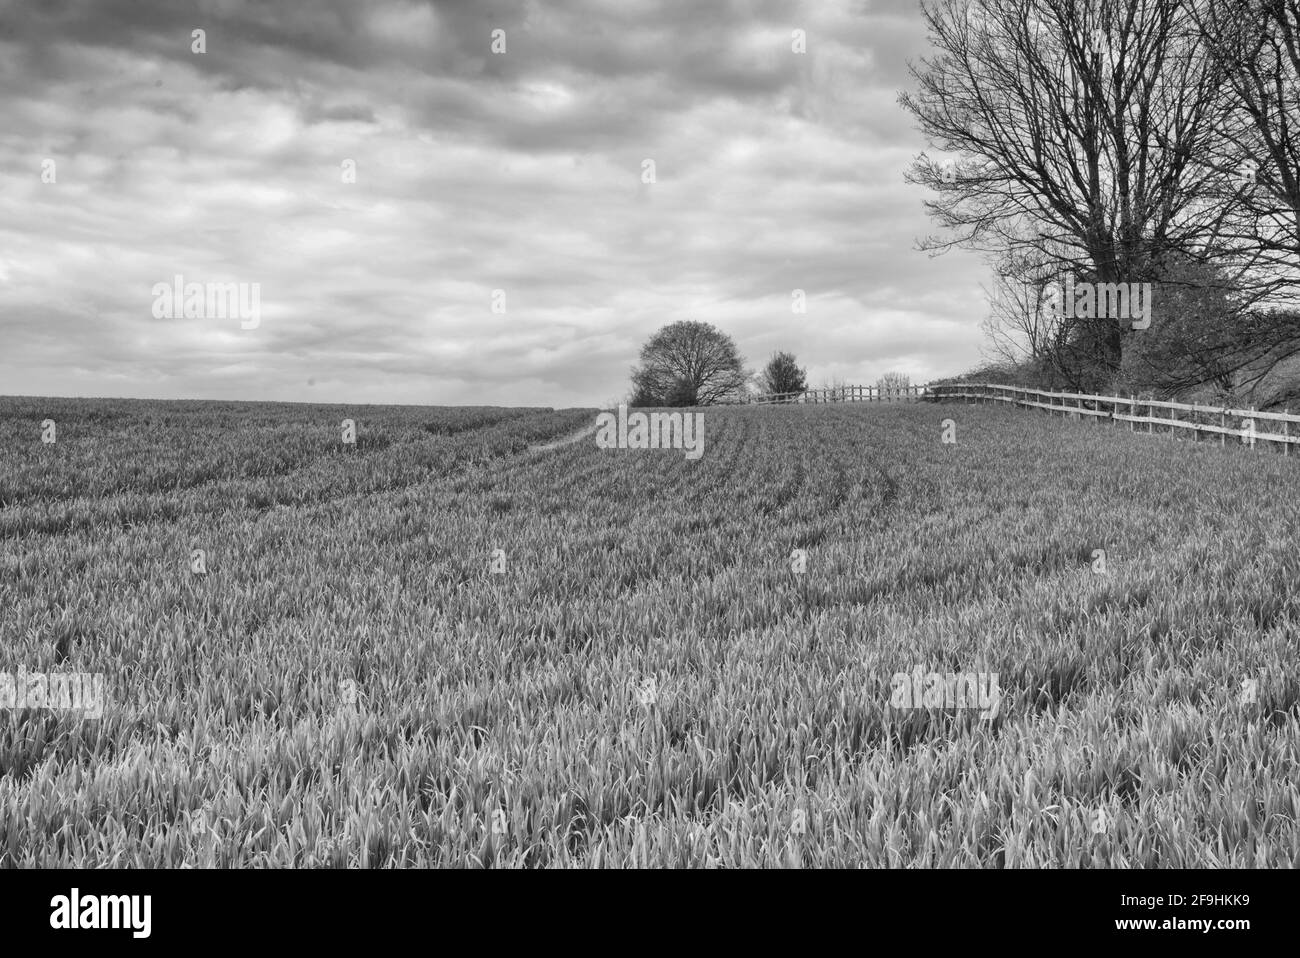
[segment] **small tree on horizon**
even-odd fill
[[[911,385],[909,375],[892,371],[884,374],[878,379],[876,384],[878,392],[881,397],[892,396],[896,397],[904,394]]]
[[[744,393],[747,377],[742,358],[733,340],[710,324],[696,321],[679,321],[663,327],[650,338],[640,350],[640,365],[632,369],[632,406],[705,406],[738,397]]]
[[[764,369],[760,382],[761,389],[767,394],[778,394],[801,393],[807,389],[806,370],[798,366],[794,354],[784,351],[775,352]]]

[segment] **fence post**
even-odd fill
[[[1284,456],[1289,456],[1290,443],[1289,428],[1289,420],[1283,420],[1283,431],[1286,441],[1284,444]],[[1289,406],[1284,411],[1284,415],[1289,416]]]
[[[1221,430],[1226,430],[1226,407],[1221,408]],[[1226,431],[1220,431],[1221,447],[1226,447]]]

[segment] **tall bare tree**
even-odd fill
[[[1196,19],[1207,55],[1215,61],[1233,98],[1233,110],[1225,119],[1216,148],[1207,163],[1234,192],[1237,204],[1221,238],[1225,253],[1251,264],[1251,287],[1256,299],[1267,296],[1294,302],[1300,292],[1300,0],[1210,0],[1196,5]]]
[[[876,386],[878,396],[883,399],[900,399],[906,396],[911,385],[910,377],[908,374],[895,371],[890,371],[883,374],[877,379]]]
[[[1062,273],[1102,283],[1154,281],[1156,264],[1167,250],[1205,244],[1212,214],[1191,215],[1215,173],[1192,160],[1207,154],[1226,103],[1218,63],[1203,54],[1190,0],[921,0],[936,55],[911,68],[919,92],[899,96],[930,143],[959,157],[947,162],[922,153],[907,176],[940,194],[926,208],[949,235],[924,239],[923,250],[962,245],[1002,255],[1027,249],[1055,260]],[[1089,354],[1105,379],[1119,374],[1125,337],[1136,333],[1108,316],[1076,324],[1074,348]]]

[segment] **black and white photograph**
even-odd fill
[[[272,887],[325,889],[359,870],[843,871],[890,895],[882,870],[990,896],[1018,873],[1039,893],[1106,872],[1105,895],[1061,895],[1062,934],[1242,947],[1254,930],[1244,873],[1280,882],[1300,857],[1300,0],[0,0],[0,874],[54,888],[12,914],[53,941],[166,940],[167,888],[238,889],[244,875],[279,873]]]

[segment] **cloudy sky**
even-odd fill
[[[562,406],[604,405],[624,394],[641,343],[658,327],[684,318],[711,322],[730,334],[755,368],[777,348],[795,351],[813,382],[870,382],[887,370],[908,372],[918,382],[978,363],[985,264],[970,252],[932,258],[914,247],[931,229],[920,188],[903,183],[905,165],[926,146],[895,99],[909,84],[906,63],[927,53],[916,0],[287,0],[0,0],[0,394]],[[257,313],[187,315],[158,291],[180,275],[185,283],[238,283]],[[792,311],[793,290],[805,291],[806,313]],[[804,30],[806,53],[794,52],[793,31]]]

